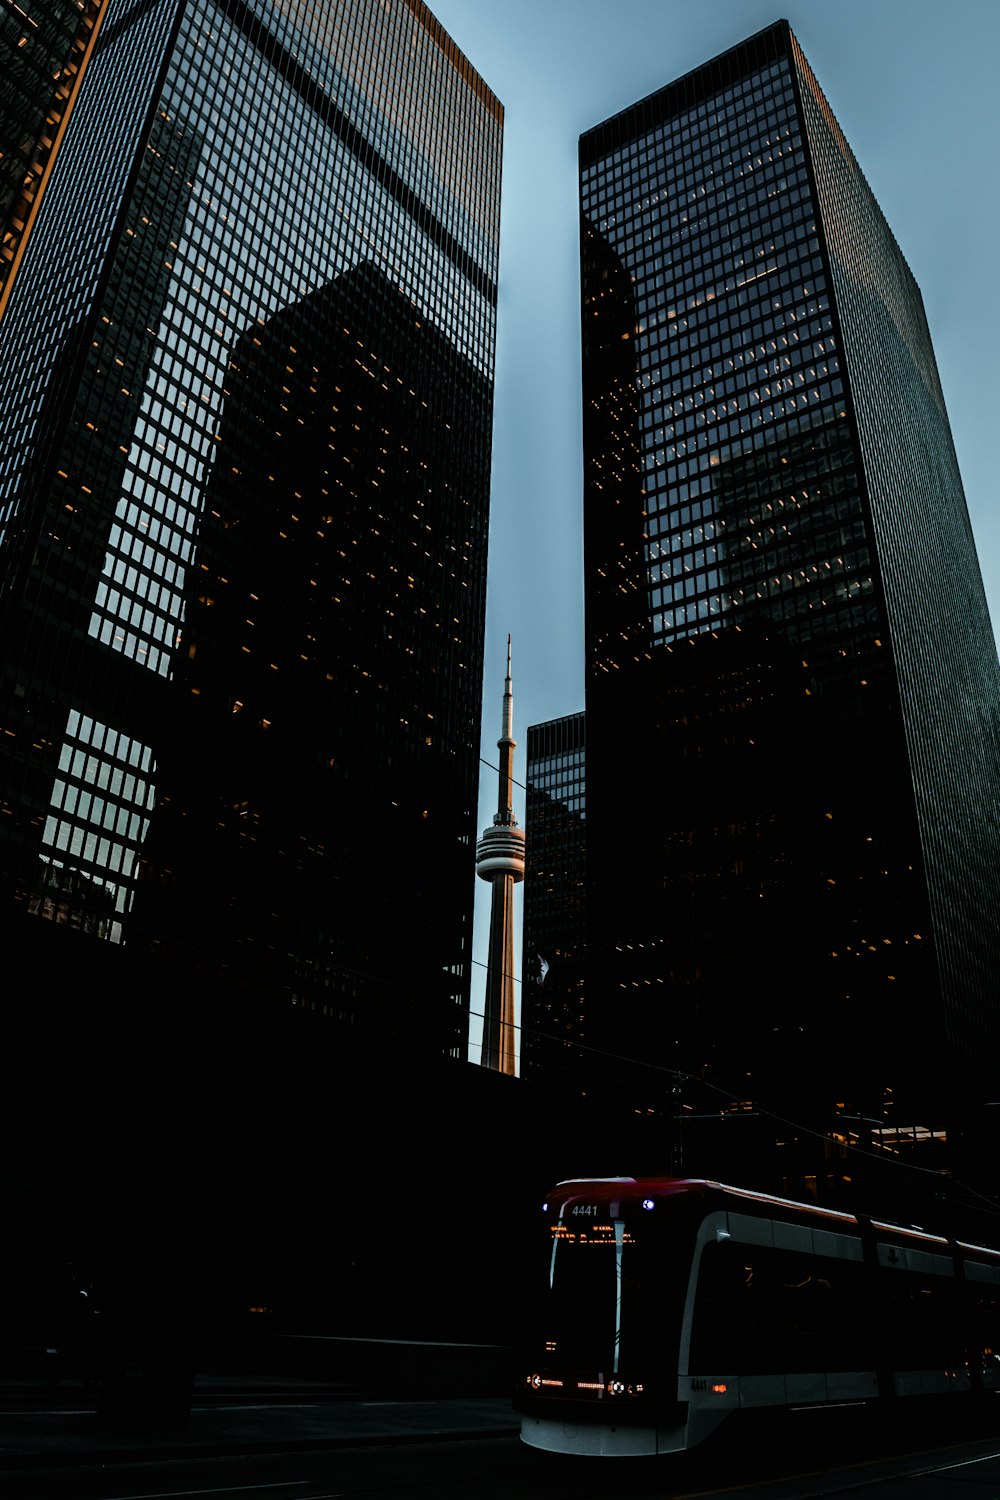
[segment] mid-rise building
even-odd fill
[[[502,107],[420,0],[352,0],[301,9],[275,0],[111,0],[0,330],[0,613],[4,680],[0,770],[0,899],[7,931],[47,921],[150,959],[150,975],[250,992],[369,1027],[382,1047],[395,1037],[464,1059],[467,1045],[491,444]]]
[[[783,20],[588,132],[580,140],[585,507],[589,1041],[610,1055],[635,1059],[636,1107],[659,1107],[673,1088],[671,1071],[706,1082],[694,1110],[773,1114],[869,1147],[940,1140],[965,1104],[994,1098],[1000,1053],[1000,920],[995,895],[1000,790],[998,660],[930,335],[916,282],[790,28]]]
[[[570,1079],[586,1057],[587,1023],[585,889],[586,857],[586,721],[583,712],[528,727],[527,737],[526,810],[527,831],[522,943],[521,1030],[522,1076],[543,1082],[562,1072]]]

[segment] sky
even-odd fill
[[[582,489],[578,237],[577,144],[581,133],[782,17],[790,22],[921,289],[949,413],[995,633],[1000,632],[1000,516],[993,449],[1000,426],[1000,300],[997,271],[1000,218],[1000,0],[705,0],[429,0],[432,11],[505,106],[497,355],[482,742],[482,760],[496,766],[508,633],[512,637],[516,779],[524,781],[527,726],[583,709]],[[474,938],[470,1056],[478,1059],[491,889],[478,881]],[[497,776],[481,763],[479,828],[489,825],[496,806]],[[524,792],[516,787],[515,810],[524,819]]]

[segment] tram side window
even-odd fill
[[[963,1320],[959,1303],[959,1286],[953,1278],[922,1274],[900,1269],[882,1269],[878,1271],[877,1304],[880,1310],[884,1360],[893,1369],[912,1369],[958,1368],[964,1364],[965,1354],[962,1335]]]
[[[690,1368],[692,1373],[778,1373],[784,1371],[853,1370],[872,1368],[873,1356],[864,1300],[864,1268],[860,1263],[730,1242],[706,1245],[702,1258],[695,1303]]]

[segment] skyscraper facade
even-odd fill
[[[54,166],[109,0],[34,0],[26,6],[8,2],[0,13],[0,318]]]
[[[0,593],[5,717],[0,764],[3,810],[0,899],[9,922],[54,923],[146,956],[175,978],[228,983],[464,1058],[467,1042],[494,355],[502,107],[420,0],[357,0],[302,9],[274,0],[112,0],[1,328]]]
[[[526,821],[527,826],[522,951],[523,956],[521,1044],[522,1076],[550,1080],[555,1072],[571,1073],[579,1068],[587,1038],[587,993],[585,979],[586,925],[586,718],[581,712],[527,728]]]
[[[587,665],[588,1005],[593,1043],[636,1060],[637,1104],[663,1097],[669,1068],[707,1083],[720,1109],[765,1106],[850,1143],[940,1139],[960,1099],[991,1099],[1000,1054],[1000,936],[993,878],[998,852],[998,665],[981,579],[921,294],[788,23],[780,22],[585,134],[580,140]]]

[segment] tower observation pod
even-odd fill
[[[513,1076],[515,1072],[515,1024],[513,954],[513,887],[525,877],[525,834],[513,813],[513,753],[516,745],[512,732],[513,715],[512,706],[511,639],[509,635],[501,736],[497,743],[500,752],[498,805],[492,826],[485,829],[477,845],[476,860],[477,876],[492,883],[491,919],[481,1061],[483,1066]]]

